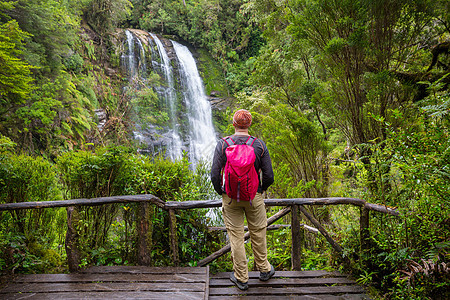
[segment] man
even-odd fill
[[[223,197],[222,208],[223,216],[231,246],[231,251],[233,262],[233,272],[230,279],[239,289],[244,290],[248,289],[248,269],[244,243],[244,214],[247,220],[256,267],[260,272],[260,280],[265,281],[269,280],[275,273],[274,267],[267,261],[267,253],[266,234],[267,220],[265,206],[262,194],[274,181],[274,176],[270,156],[267,148],[264,142],[259,139],[255,139],[251,146],[253,147],[256,158],[254,163],[254,167],[259,175],[258,177],[259,183],[256,195],[252,201],[239,201],[236,199],[231,199],[225,192],[222,173],[227,161],[226,149],[230,145],[225,139],[221,139],[216,146],[213,161],[211,173],[211,178],[215,191]],[[235,144],[245,144],[249,137],[248,129],[252,122],[252,115],[246,110],[242,109],[235,112],[233,119],[233,125],[235,128],[235,134],[230,137]]]

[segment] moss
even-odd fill
[[[59,252],[53,249],[48,248],[40,243],[36,242],[31,242],[28,246],[29,251],[28,256],[34,258],[28,264],[28,268],[32,268],[33,272],[41,273],[45,272],[46,273],[60,272],[60,268],[63,263],[63,260]],[[24,268],[26,269],[25,264],[24,262]]]
[[[228,116],[229,111],[214,110],[212,111],[213,117],[213,123],[216,130],[216,131],[220,133],[221,135],[227,131],[227,127],[229,123]]]
[[[198,56],[198,65],[199,71],[204,83],[207,95],[208,95],[213,91],[218,91],[221,97],[226,97],[230,96],[225,77],[223,71],[218,62],[213,59],[206,49],[196,49]]]

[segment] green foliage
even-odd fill
[[[61,265],[61,255],[53,249],[58,249],[57,245],[62,243],[64,234],[62,225],[65,219],[64,210],[56,209],[46,210],[27,210],[7,211],[1,212],[0,233],[1,244],[0,269],[4,271],[28,272],[32,270],[39,272],[48,271]],[[22,202],[58,200],[62,197],[58,184],[58,179],[54,167],[47,161],[40,157],[36,158],[25,155],[17,155],[12,152],[12,143],[7,138],[2,147],[0,158],[0,203],[18,203]]]
[[[406,275],[395,279],[401,285],[407,282],[407,292],[410,296],[418,298],[422,297],[422,295],[429,295],[434,298],[448,298],[450,294],[449,290],[450,282],[449,274],[450,270],[446,263],[440,261],[439,259],[435,261],[431,259],[427,260],[421,259],[420,263],[412,260],[408,260],[407,270],[402,270],[400,271]],[[398,293],[402,296],[407,293],[403,292]]]
[[[71,71],[75,73],[79,73],[82,69],[84,62],[81,56],[77,53],[75,53],[69,57],[64,59],[64,62],[63,62],[66,69],[66,70]]]
[[[41,157],[34,158],[26,155],[16,155],[10,152],[3,152],[1,157],[0,182],[0,194],[2,203],[16,203],[28,201],[44,201],[60,199],[61,196],[57,184],[57,178],[53,166]]]
[[[450,164],[448,152],[450,148],[448,127],[449,123],[447,108],[449,96],[448,91],[439,91],[424,100],[414,124],[408,128],[400,129],[378,117],[377,119],[386,126],[386,140],[370,146],[371,154],[370,173],[361,168],[362,185],[378,188],[363,195],[371,201],[389,206],[398,207],[401,213],[401,218],[391,217],[373,213],[370,224],[372,240],[370,251],[361,255],[358,265],[361,282],[367,281],[394,297],[403,297],[406,293],[412,297],[421,297],[432,300],[443,292],[448,284],[444,277],[434,280],[424,275],[421,282],[415,285],[403,280],[398,270],[409,270],[410,261],[430,260],[437,265],[439,261],[447,263],[449,250],[448,240],[450,231],[448,224],[448,214],[442,213],[449,210],[449,173],[447,169]],[[350,249],[359,243],[350,237],[346,246]],[[397,110],[393,114],[399,119],[404,119],[404,115]]]
[[[2,105],[0,111],[0,132],[10,137],[24,149],[31,152],[35,151],[55,154],[59,152],[61,147],[70,149],[81,144],[92,128],[92,104],[98,104],[95,95],[89,98],[75,86],[86,78],[81,74],[85,63],[82,57],[83,49],[79,49],[78,34],[81,9],[84,2],[80,1],[61,2],[52,0],[40,1],[18,1],[12,6],[5,10],[4,17],[11,20],[2,25],[1,35],[4,40],[4,56],[4,60],[8,65],[3,68],[5,77],[1,99]],[[64,68],[73,74],[65,73]],[[33,74],[30,71],[33,65]],[[91,103],[91,99],[96,102]]]
[[[396,84],[399,78],[392,75],[409,69],[409,65],[417,64],[422,57],[420,52],[414,45],[423,43],[424,29],[431,21],[431,17],[426,7],[426,1],[407,3],[399,1],[322,1],[294,1],[289,19],[288,33],[294,37],[304,39],[318,51],[317,61],[326,71],[325,75],[329,83],[328,87],[331,91],[329,101],[320,101],[323,110],[330,115],[352,144],[361,144],[377,138],[384,138],[383,129],[368,116],[372,113],[391,119],[390,110],[403,105],[402,95],[409,87]],[[407,63],[402,70],[397,61],[403,61]],[[386,12],[387,2],[391,8]],[[364,68],[361,63],[369,67]],[[402,32],[401,35],[394,32]]]
[[[273,266],[278,270],[286,270],[290,269],[291,261],[291,237],[290,230],[282,229],[283,230],[268,231],[267,234],[268,256],[268,259]]]
[[[150,87],[143,87],[137,90],[131,89],[128,90],[127,95],[131,100],[130,101],[135,111],[140,124],[143,125],[144,128],[149,125],[157,125],[162,126],[168,123],[169,117],[166,104],[159,98],[154,90]]]
[[[206,196],[207,190],[202,192],[202,185],[196,184],[202,180],[197,176],[204,177],[201,172],[194,176],[186,159],[174,162],[160,158],[153,158],[132,154],[129,149],[118,147],[97,149],[95,153],[88,151],[71,152],[63,155],[57,160],[68,195],[72,198],[89,198],[129,194],[152,194],[166,201],[184,201],[198,199]],[[83,266],[93,264],[109,264],[136,263],[136,225],[134,221],[138,218],[139,204],[128,204],[126,205],[106,205],[99,207],[86,207],[79,210],[80,221],[77,225],[77,229],[80,235],[83,257]],[[206,255],[210,249],[209,245],[216,238],[207,232],[206,227],[207,221],[205,217],[206,211],[180,211],[177,216],[180,258],[183,262],[192,264]],[[173,264],[169,255],[168,215],[165,211],[152,207],[149,217],[152,225],[151,236],[153,246],[151,254],[154,265],[169,265]],[[190,247],[194,242],[198,247]]]
[[[208,170],[206,166],[199,166],[197,174],[193,174],[186,159],[174,162],[160,158],[154,158],[133,154],[127,149],[119,147],[96,149],[96,153],[89,151],[68,152],[57,158],[57,168],[42,158],[35,158],[25,155],[16,155],[11,151],[14,145],[8,138],[1,138],[0,195],[1,203],[10,202],[54,200],[61,198],[61,191],[57,184],[58,174],[62,182],[65,198],[91,198],[116,195],[149,193],[157,196],[164,200],[181,201],[209,198],[208,193],[212,191],[211,183],[205,180]],[[61,272],[63,255],[59,253],[65,237],[66,219],[65,209],[46,209],[3,212],[0,224],[1,249],[0,264],[2,272]],[[137,232],[136,223],[140,206],[136,204],[94,206],[78,208],[75,226],[79,235],[82,257],[81,266],[98,265],[133,264],[137,261],[136,254]],[[177,214],[179,248],[181,263],[192,265],[209,254],[211,250],[219,247],[218,236],[207,231],[207,210],[196,211],[182,211]],[[151,223],[152,263],[156,265],[173,265],[169,254],[168,213],[153,206],[148,218]]]
[[[165,126],[169,117],[151,88],[134,90],[132,94],[120,97],[120,75],[111,79],[102,71],[111,52],[109,65],[117,66],[119,56],[107,36],[132,12],[129,25],[183,39],[198,47],[204,47],[219,64],[212,63],[207,55],[201,55],[207,91],[218,90],[224,97],[236,92],[237,105],[251,110],[254,118],[251,132],[266,142],[272,157],[276,179],[268,195],[280,197],[350,196],[389,206],[399,207],[400,218],[373,213],[370,220],[371,249],[359,254],[358,213],[355,209],[319,208],[313,211],[342,246],[346,255],[354,262],[352,270],[360,283],[373,285],[390,298],[435,298],[448,290],[448,280],[440,274],[420,272],[430,266],[448,262],[449,165],[449,130],[448,57],[437,52],[448,39],[448,4],[444,1],[360,1],[286,0],[166,1],[156,0],[132,1],[122,0],[36,1],[0,1],[0,132],[9,138],[0,136],[0,198],[2,202],[54,199],[63,198],[55,177],[60,176],[66,198],[96,197],[113,195],[151,193],[165,200],[185,201],[208,198],[212,190],[207,177],[208,164],[202,164],[194,175],[185,159],[174,162],[137,155],[134,150],[115,147],[59,154],[71,149],[85,149],[85,141],[108,144],[129,144],[129,100],[141,108],[136,114],[143,120]],[[40,272],[55,269],[60,264],[65,210],[2,213],[0,221],[0,269],[19,272]],[[84,245],[82,266],[135,263],[137,204],[81,208],[77,227]],[[182,263],[191,265],[219,247],[219,238],[205,231],[209,211],[197,210],[177,213],[179,247]],[[170,266],[168,227],[168,217],[165,211],[153,207],[149,213],[152,226],[152,264]],[[337,260],[321,238],[307,235],[304,269],[324,268]],[[287,230],[268,233],[270,261],[281,269],[290,269],[290,236]],[[102,131],[97,135],[92,108],[104,108],[109,118]],[[14,153],[15,146],[56,159],[58,169],[44,159]],[[230,271],[231,259],[227,256],[212,264],[215,269]],[[229,122],[231,108],[215,115]],[[80,28],[81,14],[91,27]],[[232,133],[230,125],[220,131]]]
[[[271,189],[277,196],[282,197],[318,196],[326,195],[326,187],[321,184],[326,183],[328,174],[323,162],[327,154],[327,145],[317,126],[302,113],[285,104],[278,103],[264,95],[255,94],[251,97],[240,94],[240,104],[252,112],[253,122],[251,129],[251,134],[261,137],[265,142],[269,150],[276,175],[276,180]]]
[[[219,64],[212,58],[211,54],[204,49],[197,49],[199,56],[198,60],[199,60],[198,68],[201,73],[201,76],[205,86],[206,94],[210,95],[209,94],[213,91],[218,91],[221,97],[229,96],[229,93],[224,76],[223,77],[223,72]]]
[[[2,153],[2,154],[7,151],[12,152],[13,152],[16,145],[11,139],[2,135],[0,135],[0,153]]]
[[[22,102],[27,98],[33,87],[31,73],[31,66],[21,58],[23,51],[23,41],[28,35],[22,31],[15,20],[11,20],[0,25],[0,101],[1,105],[0,114],[3,115],[10,109],[11,105]]]
[[[149,31],[178,36],[194,45],[206,48],[213,57],[222,64],[222,68],[227,70],[230,83],[240,89],[246,86],[247,75],[243,72],[239,72],[243,67],[232,70],[237,65],[244,62],[257,55],[260,47],[264,44],[260,29],[250,20],[251,14],[241,8],[245,1],[240,0],[212,1],[180,1],[176,0],[166,1],[133,1],[134,7],[133,16],[130,22],[134,25]],[[243,78],[230,78],[230,76],[243,76]]]
[[[131,14],[131,10],[133,7],[132,3],[128,0],[91,0],[88,6],[84,7],[84,14],[88,22],[94,29],[97,32],[102,36],[107,33],[111,33],[115,28]]]
[[[119,195],[123,193],[125,188],[121,183],[117,184],[116,181],[117,176],[121,173],[126,164],[126,158],[128,150],[118,147],[109,149],[100,149],[95,153],[87,151],[68,152],[58,157],[57,164],[62,175],[62,181],[67,189],[69,198],[87,198],[104,197],[112,195]]]
[[[71,10],[71,4],[67,2],[63,2],[54,0],[28,0],[24,1],[17,1],[16,8],[7,13],[17,21],[21,29],[31,34],[26,40],[27,45],[24,54],[27,61],[33,65],[39,67],[38,74],[46,76],[60,69],[63,56],[69,51],[71,45],[76,39],[76,28],[78,20],[78,12]]]
[[[253,89],[238,95],[242,107],[251,109],[254,116],[253,133],[257,132],[267,143],[274,161],[276,181],[270,192],[297,197],[306,191],[306,187],[317,179],[318,187],[340,196],[351,196],[402,209],[401,219],[371,214],[372,247],[369,253],[358,254],[355,250],[359,248],[358,229],[353,222],[356,216],[351,210],[328,210],[332,220],[331,227],[344,247],[346,255],[356,260],[355,268],[361,283],[371,283],[391,295],[408,298],[405,286],[398,278],[397,270],[404,268],[407,259],[433,258],[448,262],[448,248],[442,244],[448,237],[448,215],[441,213],[448,210],[448,115],[447,68],[430,66],[432,52],[429,37],[436,44],[448,39],[448,14],[442,12],[449,8],[441,2],[417,1],[287,1],[246,1],[244,8],[262,28],[266,42],[255,62],[252,77]],[[431,279],[423,289],[409,290],[410,295],[419,295],[419,290],[425,293],[422,297],[434,297],[445,284],[441,281],[431,284]],[[324,137],[335,149],[331,152],[327,146],[317,147],[322,151],[313,151],[314,147],[303,148],[302,137],[316,145],[320,126]],[[291,165],[304,177],[309,166],[324,171],[305,181],[293,171]],[[425,95],[430,95],[421,104],[423,110],[409,104]],[[280,102],[290,106],[292,110],[281,109]],[[336,162],[331,166],[327,163],[331,157]],[[446,66],[448,58],[439,56]],[[419,88],[429,86],[426,92]]]

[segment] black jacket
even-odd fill
[[[260,171],[258,193],[261,193],[267,189],[274,181],[274,176],[270,156],[267,148],[264,142],[260,139],[256,139],[253,144],[256,158],[254,165],[257,172]],[[225,149],[229,146],[222,138],[217,144],[215,149],[211,172],[211,178],[215,191],[220,195],[224,194],[223,185],[222,171],[226,163]],[[236,144],[244,144],[247,140],[249,136],[237,135],[232,135],[231,137]]]

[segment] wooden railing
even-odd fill
[[[67,207],[67,218],[68,228],[66,236],[66,250],[70,272],[79,270],[80,260],[79,251],[76,246],[78,237],[76,230],[72,223],[72,215],[76,206],[94,206],[117,203],[129,203],[136,202],[140,203],[138,214],[139,223],[137,227],[139,239],[138,246],[138,265],[150,265],[150,244],[148,240],[148,223],[146,218],[150,203],[169,212],[169,232],[171,255],[175,265],[179,264],[177,231],[176,210],[222,207],[221,200],[186,201],[182,202],[170,201],[166,202],[150,194],[136,195],[118,196],[87,199],[77,199],[57,201],[27,202],[0,204],[0,211],[28,209],[39,209],[61,207]],[[304,205],[337,205],[348,204],[360,207],[360,235],[362,251],[368,247],[369,231],[369,211],[398,216],[398,211],[394,208],[368,203],[362,199],[352,198],[296,198],[292,199],[264,199],[265,206],[284,206],[286,207],[267,219],[268,226],[291,212],[292,256],[292,270],[301,270],[301,225],[299,219],[299,211],[303,214],[327,240],[330,244],[342,257],[347,264],[348,260],[344,257],[342,248],[331,236],[314,216],[305,209]],[[198,262],[197,266],[204,266],[231,250],[230,244],[226,246]],[[244,236],[246,240],[250,238],[248,231]]]

